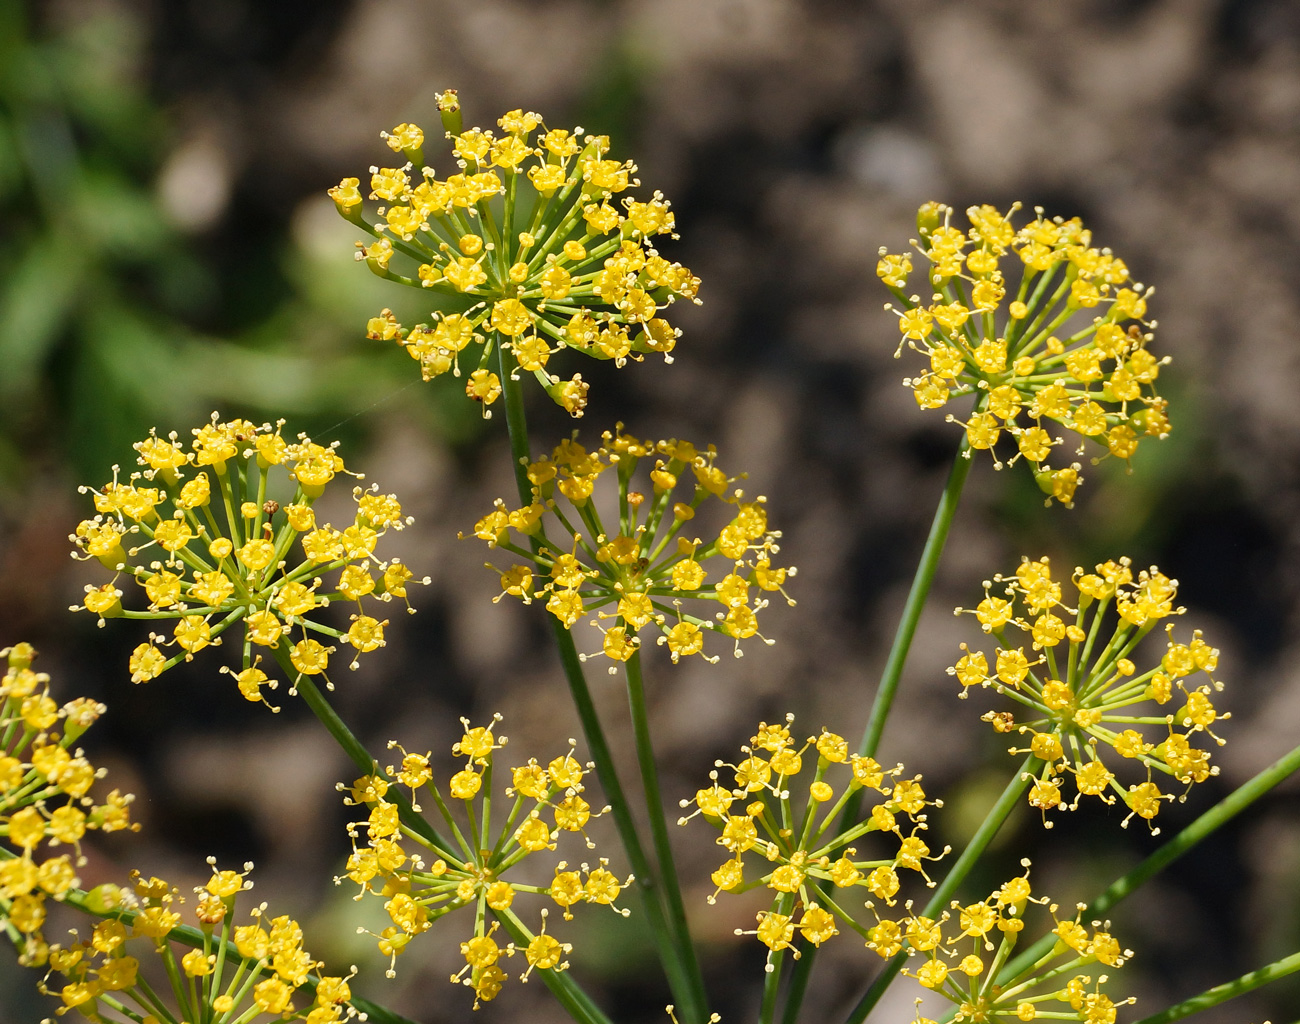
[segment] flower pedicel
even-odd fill
[[[400,167],[372,167],[368,195],[380,203],[375,219],[365,216],[361,181],[348,177],[329,192],[342,216],[377,238],[371,245],[358,242],[357,258],[382,278],[427,291],[439,301],[428,322],[405,328],[387,308],[368,323],[368,337],[402,344],[428,379],[467,367],[466,395],[488,406],[501,395],[501,380],[490,364],[496,348],[508,353],[507,372],[532,374],[552,399],[576,417],[583,413],[588,386],[577,373],[567,381],[549,371],[550,358],[566,348],[620,365],[654,351],[668,358],[679,334],[663,313],[679,297],[695,301],[700,282],[688,269],[659,256],[652,239],[674,231],[674,214],[659,192],[644,202],[622,194],[639,184],[633,162],[610,159],[608,137],[585,135],[582,129],[547,129],[540,115],[515,109],[498,120],[500,131],[463,128],[456,92],[448,90],[438,104],[458,170],[441,180],[424,161],[424,131],[408,123],[383,134],[390,148],[407,161]]]
[[[386,622],[369,615],[362,599],[405,602],[413,574],[399,559],[380,560],[374,552],[384,534],[408,525],[396,496],[356,486],[351,493],[356,507],[354,521],[341,530],[317,520],[312,505],[346,469],[334,446],[319,446],[304,434],[292,443],[281,436],[282,423],[255,425],[245,420],[220,421],[215,413],[210,424],[195,429],[190,451],[183,451],[177,436],[152,436],[136,445],[142,470],[91,491],[98,514],[80,523],[71,539],[79,549],[73,557],[96,559],[116,574],[110,583],[88,587],[82,607],[99,616],[176,621],[170,638],[154,633],[132,653],[129,666],[135,683],[149,680],[213,644],[236,622],[244,625],[242,668],[235,676],[241,693],[251,701],[265,700],[260,688],[269,682],[256,647],[286,651],[296,678],[325,674],[335,639],[351,646],[358,656],[383,646]],[[356,603],[348,629],[339,630],[318,619],[322,609],[339,600]],[[146,610],[126,609],[116,582],[123,574],[132,578],[149,602]],[[271,481],[275,469],[287,479]],[[284,503],[271,495],[278,488]]]

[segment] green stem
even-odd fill
[[[297,677],[296,690],[329,733],[353,762],[362,772],[388,778],[380,769],[377,761],[351,731],[308,676],[300,676],[290,659],[288,640],[282,638],[280,645],[274,648],[274,656],[284,672],[292,679]],[[425,818],[413,810],[409,799],[393,784],[384,798],[398,806],[400,819],[411,830],[424,838],[440,852],[454,856],[453,847],[442,838]]]
[[[858,751],[861,756],[874,756],[878,748],[901,678],[913,638],[942,554],[972,462],[969,445],[964,434],[935,512],[927,539],[902,613]],[[795,1024],[816,958],[817,949],[804,949],[793,973],[790,989],[781,1024]],[[860,811],[862,795],[861,790],[851,796],[841,817],[841,829],[856,820]],[[976,406],[977,412],[983,405],[983,399]]]
[[[780,984],[781,973],[785,956],[785,949],[780,949],[770,952],[765,976],[758,1024],[769,1024],[773,1021]],[[793,894],[783,894],[778,900],[775,910],[776,914],[787,915],[791,913],[794,898]]]
[[[568,685],[598,777],[610,805],[618,833],[639,888],[645,913],[668,984],[688,1024],[703,1024],[707,1017],[706,1003],[696,995],[704,990],[696,968],[693,976],[682,957],[694,964],[693,950],[684,954],[675,947],[674,933],[667,920],[656,877],[637,832],[625,794],[570,631],[552,615],[547,615]],[[521,506],[532,502],[532,489],[525,470],[530,458],[527,423],[520,382],[513,379],[514,359],[498,344],[498,366],[506,412],[512,460]]]
[[[585,992],[571,977],[568,971],[539,968],[536,973],[573,1020],[582,1024],[611,1024],[610,1019],[602,1012]],[[526,948],[531,937],[518,917],[509,908],[493,912],[518,946]]]
[[[661,902],[657,877],[644,850],[630,811],[630,805],[617,774],[613,757],[592,699],[572,636],[558,619],[548,615],[572,699],[581,721],[585,739],[603,789],[609,801],[615,824],[637,883],[649,926],[671,990],[685,1016],[696,987],[684,969],[674,944],[674,939]],[[708,1017],[706,1012],[701,1017],[688,1019],[703,1021]]]
[[[1129,872],[1117,880],[1088,905],[1082,916],[1086,918],[1101,917],[1152,877],[1198,844],[1300,768],[1300,745],[1234,791],[1184,829]],[[1046,953],[1056,941],[1055,934],[1049,934],[1019,955],[1004,969],[1003,979],[1014,977]]]
[[[800,937],[795,944],[801,955],[791,975],[791,980],[780,1024],[796,1024],[811,975],[812,964],[817,948]]]
[[[864,756],[874,756],[878,748],[897,690],[915,632],[937,570],[972,462],[969,445],[964,435],[934,516],[929,534],[907,598],[858,752]],[[982,402],[976,405],[975,413],[982,408]]]
[[[639,650],[625,664],[629,709],[633,725],[638,760],[660,878],[664,907],[676,957],[680,961],[679,969],[689,984],[691,1001],[683,1005],[683,1015],[703,1022],[707,1017],[707,996],[689,929],[667,826],[649,729]]]
[[[1198,995],[1174,1005],[1159,1013],[1143,1018],[1134,1024],[1168,1024],[1209,1008],[1300,970],[1300,951],[1249,973],[1234,980],[1208,989]]]
[[[955,891],[968,875],[1019,802],[1041,762],[1031,754],[1023,763],[987,815],[967,846],[937,888],[921,915],[934,918],[940,913]],[[846,1019],[846,1024],[861,1024],[883,995],[906,961],[908,955],[901,951],[890,960]]]

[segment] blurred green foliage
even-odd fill
[[[149,97],[143,80],[145,29],[124,12],[106,9],[74,24],[43,28],[16,3],[0,4],[0,488],[10,496],[20,492],[35,461],[69,464],[80,479],[98,480],[150,426],[185,429],[219,407],[225,415],[292,416],[291,429],[324,429],[411,389],[412,373],[399,350],[380,351],[360,338],[360,324],[392,298],[356,270],[350,258],[350,227],[287,209],[281,223],[265,228],[268,257],[251,272],[269,278],[257,302],[236,294],[250,309],[231,311],[220,271],[169,218],[154,185],[178,133],[170,117]],[[403,396],[402,411],[431,420],[430,426],[459,437],[476,430],[472,409],[414,394]],[[215,304],[237,329],[224,339],[209,336],[196,327]],[[306,223],[297,240],[286,228],[293,217]]]

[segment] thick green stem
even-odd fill
[[[616,827],[642,897],[641,901],[668,984],[687,1024],[702,1024],[708,1017],[702,982],[692,947],[679,951],[667,916],[657,877],[640,839],[606,736],[585,678],[584,670],[570,631],[552,615],[547,614],[568,686],[598,778],[610,804]],[[498,343],[498,363],[508,427],[512,460],[521,506],[532,502],[532,489],[525,470],[530,458],[527,424],[520,381],[513,379],[513,357]]]
[[[935,512],[930,530],[902,613],[858,751],[861,756],[875,756],[900,682],[912,641],[953,522],[963,488],[971,467],[971,451],[964,435]],[[816,958],[816,947],[804,948],[793,974],[781,1024],[792,1024],[796,1021]],[[860,811],[862,793],[851,795],[841,818],[841,829],[856,821]]]
[[[1030,754],[989,812],[969,843],[937,888],[922,913],[923,917],[937,917],[958,887],[968,875],[1019,802],[1041,762]],[[907,958],[906,953],[899,953],[890,960],[846,1019],[846,1024],[860,1024],[874,1007],[901,969]]]
[[[676,956],[680,961],[680,970],[690,985],[692,1002],[683,1006],[683,1015],[703,1022],[707,1017],[707,998],[689,929],[667,826],[649,727],[639,652],[635,652],[625,664],[628,699],[645,799],[659,871],[664,906]]]
[[[1232,981],[1216,986],[1153,1015],[1141,1019],[1134,1024],[1168,1024],[1209,1008],[1300,970],[1300,951],[1264,967],[1248,973]]]
[[[1180,832],[1132,870],[1117,880],[1088,905],[1082,915],[1086,918],[1101,917],[1152,877],[1191,849],[1248,807],[1256,800],[1300,769],[1300,745],[1234,791]],[[1003,979],[1014,977],[1047,952],[1056,940],[1056,935],[1049,934],[1017,956],[1002,972]]]

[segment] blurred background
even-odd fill
[[[67,535],[91,508],[77,484],[102,484],[150,426],[187,433],[215,408],[341,441],[343,456],[418,517],[391,548],[433,581],[358,673],[338,672],[336,705],[376,752],[390,736],[448,762],[460,715],[504,714],[513,754],[552,757],[578,729],[538,609],[500,603],[480,545],[455,538],[512,488],[502,419],[484,423],[452,379],[424,386],[403,352],[364,339],[364,321],[385,305],[418,313],[418,302],[353,263],[354,234],[323,191],[389,155],[377,133],[407,119],[435,127],[434,94],[458,87],[468,123],[486,126],[516,106],[607,135],[674,204],[681,240],[663,248],[703,277],[702,307],[677,310],[684,333],[673,365],[565,365],[592,381],[592,406],[577,424],[540,403],[531,412],[538,451],[579,426],[585,441],[622,419],[633,433],[716,442],[729,472],[747,471],[798,570],[796,608],[772,608],[764,627],[778,644],[720,664],[648,662],[653,719],[670,800],[694,793],[717,756],[731,759],[758,723],[794,711],[809,734],[828,723],[857,739],[958,435],[899,384],[915,363],[892,360],[898,333],[873,269],[878,247],[904,248],[921,201],[1035,205],[1084,222],[1149,285],[1175,433],[1122,466],[1089,467],[1076,509],[1045,508],[1027,472],[978,460],[916,644],[882,757],[920,773],[948,805],[932,819],[931,846],[965,841],[1015,764],[943,670],[979,632],[950,608],[979,600],[981,580],[1045,553],[1061,568],[1125,554],[1181,580],[1185,619],[1221,649],[1229,745],[1214,754],[1224,774],[1160,815],[1166,836],[1300,739],[1300,7],[1286,0],[965,0],[280,0],[0,0],[0,644],[33,641],[61,699],[90,695],[110,706],[85,743],[113,784],[135,792],[144,832],[89,847],[85,884],[120,878],[131,865],[197,885],[213,853],[227,866],[254,859],[258,896],[304,920],[308,947],[336,968],[358,963],[357,991],[427,1024],[469,1019],[470,994],[446,986],[470,922],[452,917],[410,947],[391,983],[361,926],[383,927],[381,903],[354,904],[352,885],[332,886],[349,849],[337,783],[355,774],[310,716],[290,702],[278,717],[243,701],[216,668],[231,645],[139,687],[125,665],[144,628],[66,612],[97,573],[68,557]],[[1140,997],[1130,1020],[1293,951],[1300,945],[1300,786],[1289,784],[1116,910],[1113,930],[1139,954],[1116,988]],[[978,898],[1032,852],[1036,888],[1066,905],[1089,897],[1160,843],[1143,828],[1117,829],[1118,812],[1089,806],[1044,832],[1035,814],[1013,819],[970,892]],[[719,852],[707,827],[681,829],[679,850],[717,1008],[729,1022],[754,1016],[763,948],[732,930],[753,925],[753,902],[704,903]],[[635,921],[587,912],[563,930],[577,948],[575,972],[619,1022],[662,1021],[666,991],[643,967],[647,944]],[[804,1020],[839,1020],[879,966],[876,956],[844,937],[822,950]],[[1284,982],[1201,1017],[1207,1023],[1294,1019],[1300,988]],[[52,1012],[29,973],[0,961],[0,1023],[27,1024]],[[540,984],[510,983],[481,1019],[562,1020]],[[591,678],[631,774],[630,736],[618,686],[597,670]],[[872,1020],[911,1020],[916,985],[900,983]]]

